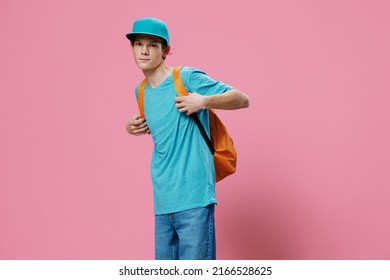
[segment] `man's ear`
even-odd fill
[[[171,47],[169,45],[167,46],[166,47],[163,51],[163,59],[167,58],[166,57],[170,52]]]

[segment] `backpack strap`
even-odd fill
[[[174,67],[173,69],[173,73],[172,73],[175,86],[177,92],[179,96],[184,96],[188,95],[188,94],[182,81],[180,77],[180,73],[181,67]],[[145,119],[144,108],[144,96],[146,84],[147,82],[145,78],[140,84],[137,92],[138,96],[137,101],[141,117]]]
[[[174,84],[177,92],[179,96],[187,96],[188,94],[188,93],[180,76],[180,71],[182,67],[174,67],[173,70],[172,75]]]
[[[200,121],[198,116],[197,113],[194,113],[189,116],[194,120],[200,131],[202,136],[204,139],[212,155],[214,155],[215,151],[215,150],[212,143],[205,130],[203,126]]]
[[[180,77],[180,71],[182,67],[174,67],[173,70],[172,74],[174,85],[178,95],[181,96],[188,96],[188,93],[181,78]],[[195,121],[195,122],[199,129],[201,133],[201,134],[209,148],[213,156],[215,151],[215,150],[212,143],[205,130],[198,117],[197,113],[194,113],[189,116]],[[139,86],[137,91],[138,95],[138,96],[137,100],[140,114],[141,117],[145,119],[144,106],[144,96],[146,84],[146,79],[144,79]]]
[[[174,67],[173,70],[172,74],[175,87],[177,92],[179,96],[186,96],[189,94],[188,93],[185,87],[181,78],[180,77],[180,73],[181,67]],[[209,148],[212,155],[214,155],[215,150],[212,143],[198,117],[197,113],[194,113],[189,116],[195,121],[195,122],[199,129],[201,133],[201,134]]]
[[[146,79],[144,79],[141,83],[138,88],[138,99],[137,99],[139,110],[141,117],[145,119],[144,108],[144,95],[146,83]]]

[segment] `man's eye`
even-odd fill
[[[154,48],[158,47],[157,46],[157,44],[151,44],[150,46]]]
[[[137,42],[134,44],[137,46],[141,46],[141,43]]]

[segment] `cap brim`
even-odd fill
[[[167,43],[168,43],[166,39],[153,33],[150,33],[144,32],[142,33],[127,33],[126,36],[129,40],[133,40],[131,39],[135,37],[133,36],[140,35],[149,35],[157,37],[162,39]]]
[[[133,38],[135,34],[129,33],[126,34],[127,39],[131,40],[132,38],[132,36]]]

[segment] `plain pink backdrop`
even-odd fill
[[[125,130],[125,123],[137,110],[133,88],[143,77],[134,64],[125,33],[131,30],[133,19],[152,15],[166,21],[170,28],[173,54],[167,60],[168,65],[190,65],[205,70],[211,77],[225,81],[250,95],[251,107],[246,110],[220,112],[235,141],[239,156],[238,173],[217,185],[217,234],[219,259],[390,259],[390,167],[390,5],[388,1],[324,1],[258,1],[89,1],[81,0],[59,1],[1,1],[0,9],[0,259],[154,259],[152,190],[149,171],[152,143],[150,137],[131,137]]]

